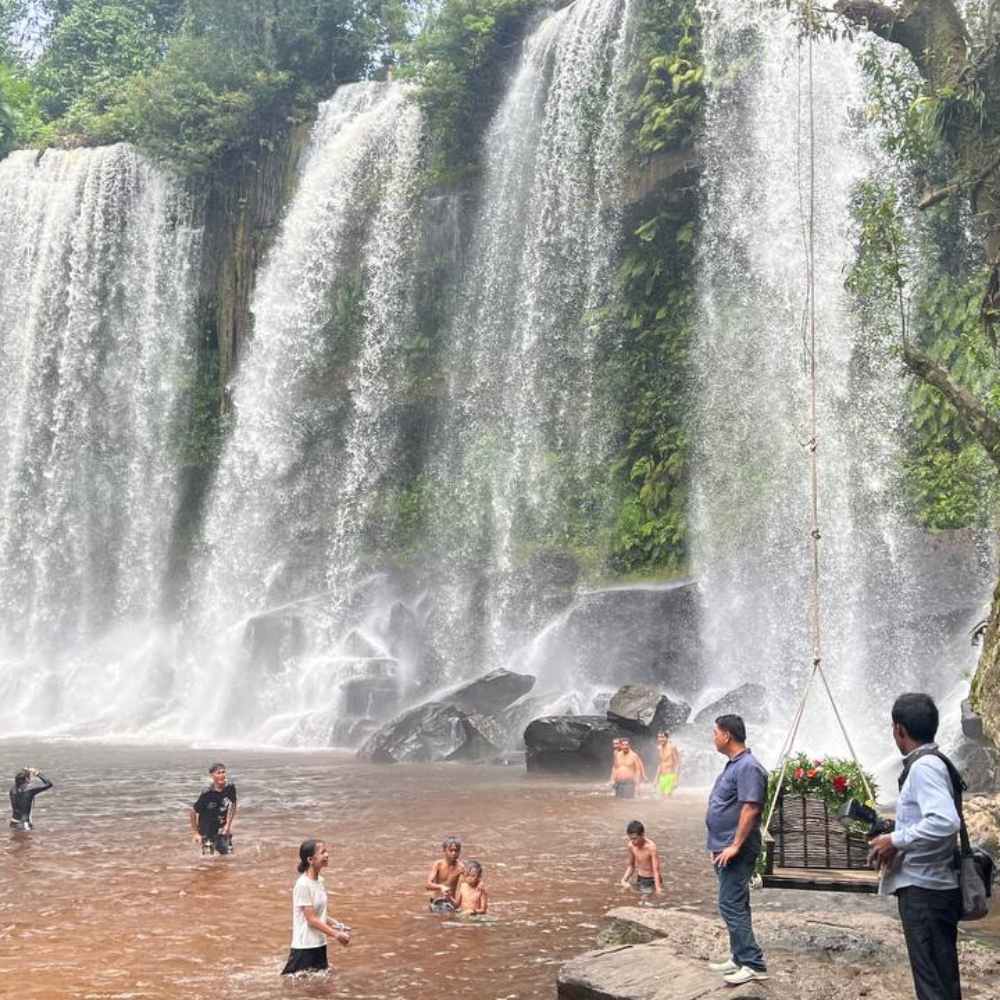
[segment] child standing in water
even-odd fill
[[[465,866],[465,873],[461,878],[455,896],[455,911],[467,915],[482,915],[487,913],[488,905],[488,895],[482,880],[483,870],[481,864],[475,860],[470,860]]]
[[[300,875],[294,886],[292,903],[293,921],[291,948],[282,975],[328,969],[327,940],[334,940],[345,946],[351,943],[350,928],[327,915],[328,898],[321,872],[329,864],[329,855],[325,842],[309,839],[300,844],[298,871]]]
[[[429,905],[432,912],[450,913],[455,911],[455,898],[460,880],[466,869],[460,859],[462,845],[458,837],[447,837],[442,844],[443,857],[434,863],[427,880],[425,888],[433,893]]]
[[[636,877],[636,887],[643,898],[653,894],[662,895],[662,885],[660,861],[655,843],[651,840],[645,837],[644,825],[639,820],[632,820],[626,828],[629,845],[627,849],[628,855],[628,866],[621,882],[623,886],[629,886],[634,873]]]
[[[656,738],[659,760],[655,781],[656,786],[662,797],[671,797],[676,788],[679,777],[680,755],[676,746],[670,742],[669,733],[664,731],[658,733]]]

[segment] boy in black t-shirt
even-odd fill
[[[235,785],[227,783],[226,765],[214,762],[208,770],[213,783],[202,792],[189,812],[194,839],[202,845],[202,854],[230,854],[233,849],[231,830],[237,809],[237,795]]]

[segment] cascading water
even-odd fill
[[[499,664],[542,621],[531,603],[529,557],[547,544],[564,545],[581,529],[570,523],[568,497],[575,497],[584,521],[588,504],[597,508],[608,446],[595,369],[596,326],[590,311],[606,302],[620,225],[624,99],[629,67],[631,4],[608,0],[581,0],[546,18],[525,43],[522,62],[486,137],[484,186],[466,273],[451,322],[449,405],[441,436],[442,452],[434,472],[448,499],[440,505],[435,546],[450,553],[455,573],[437,630],[450,661],[482,667]]]
[[[194,380],[192,308],[200,241],[189,198],[126,145],[104,149],[13,153],[0,163],[0,472],[3,518],[0,527],[0,622],[3,662],[0,671],[0,716],[6,731],[35,731],[99,718],[118,707],[135,717],[158,685],[131,670],[130,655],[154,630],[164,600],[168,557],[178,507],[185,390]]]
[[[709,682],[728,689],[748,679],[766,683],[776,704],[775,732],[786,725],[812,660],[807,621],[809,554],[808,391],[805,328],[810,167],[808,51],[772,10],[753,14],[749,5],[704,3],[710,103],[706,122],[704,235],[700,252],[701,315],[695,356],[698,375],[693,530],[696,567],[704,593],[703,652]],[[817,41],[814,46],[816,304],[818,333],[821,566],[824,663],[834,689],[850,708],[856,736],[887,749],[879,725],[857,725],[861,717],[884,723],[893,694],[917,685],[942,695],[959,676],[955,648],[944,665],[940,628],[929,609],[944,581],[922,533],[907,522],[901,505],[899,432],[904,412],[904,385],[889,355],[864,339],[843,282],[853,257],[850,208],[854,187],[879,167],[850,117],[862,104],[862,80],[852,45]],[[807,716],[801,744],[816,743],[828,732],[831,750],[846,752],[828,714]],[[974,558],[963,565],[974,605],[985,579]],[[818,684],[811,703],[819,710],[826,698]]]
[[[201,634],[216,637],[191,665],[181,703],[189,713],[178,724],[181,730],[233,736],[270,719],[267,736],[280,733],[313,707],[318,683],[330,702],[333,681],[361,659],[378,661],[380,650],[355,648],[366,640],[354,635],[351,650],[338,649],[347,601],[363,577],[370,512],[390,470],[398,437],[404,342],[413,327],[413,249],[419,229],[420,113],[398,84],[360,83],[343,86],[322,109],[294,201],[260,279],[253,303],[256,332],[233,391],[234,427],[220,466],[204,530],[204,555],[195,575],[202,581],[192,601]],[[264,664],[268,644],[282,646],[281,656]],[[329,739],[328,711],[315,736]]]

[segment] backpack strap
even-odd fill
[[[961,774],[951,760],[937,748],[927,746],[917,749],[906,763],[899,779],[899,787],[901,791],[913,765],[919,759],[926,756],[934,756],[940,759],[946,766],[952,786],[953,799],[960,821],[959,836],[962,856],[967,856],[971,854],[971,847],[963,812],[963,794],[968,787]]]

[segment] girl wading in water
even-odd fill
[[[291,949],[282,976],[312,970],[324,970],[328,968],[327,953],[327,937],[347,946],[351,939],[350,928],[327,916],[327,894],[321,872],[328,864],[329,858],[325,843],[310,839],[302,843],[299,849],[298,879],[293,890],[293,916]]]

